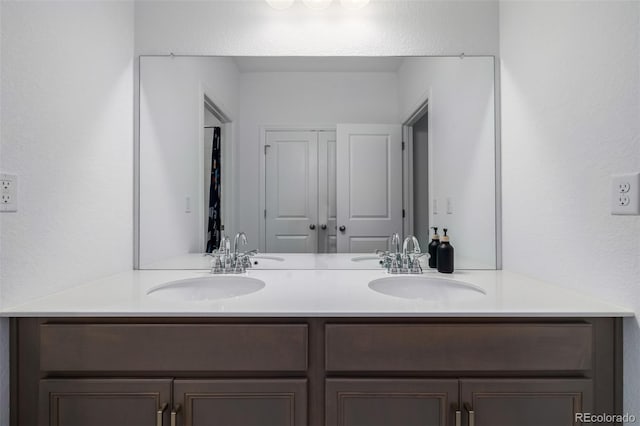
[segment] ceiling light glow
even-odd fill
[[[341,4],[344,8],[353,10],[362,8],[368,4],[370,0],[341,0]]]
[[[332,1],[333,0],[303,0],[304,4],[309,8],[315,10],[321,10],[325,9],[331,5]]]
[[[294,0],[266,0],[267,3],[273,8],[279,10],[283,10],[288,8],[291,7],[294,2]]]

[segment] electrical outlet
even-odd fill
[[[0,174],[0,212],[13,212],[17,211],[17,176],[9,174]]]
[[[611,196],[611,214],[616,215],[640,215],[640,172],[635,173],[621,174],[612,175]]]
[[[618,184],[618,192],[622,193],[626,193],[629,192],[631,185],[629,182],[624,181],[619,183]]]

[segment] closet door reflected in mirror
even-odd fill
[[[388,248],[388,237],[394,233],[402,234],[402,189],[401,126],[378,124],[337,124],[337,131],[266,131],[264,148],[265,162],[265,251],[271,253],[370,253]]]
[[[336,253],[336,132],[331,130],[289,131],[266,131],[264,152],[265,158],[265,194],[266,206],[264,215],[265,229],[265,251],[271,253]]]
[[[318,135],[316,131],[267,131],[264,149],[265,159],[265,192],[266,206],[264,215],[266,239],[266,252],[291,253],[313,253],[317,252],[318,238]]]
[[[402,212],[402,163],[401,126],[392,124],[339,124],[337,128],[337,192],[338,252],[361,253],[373,253],[377,250],[386,250],[389,245],[388,237],[394,233],[403,234]]]

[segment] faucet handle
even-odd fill
[[[393,233],[390,237],[390,242],[391,248],[395,254],[400,252],[400,235],[396,232],[397,233]]]
[[[211,263],[211,273],[214,274],[219,274],[223,272],[222,262],[221,261],[220,256],[221,255],[218,254],[214,255],[212,260]]]

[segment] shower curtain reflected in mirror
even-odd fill
[[[214,250],[219,247],[221,235],[221,175],[220,171],[221,135],[221,127],[214,127],[212,147],[209,198],[207,241],[206,253],[210,253]]]

